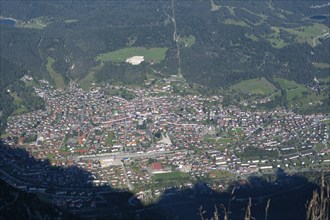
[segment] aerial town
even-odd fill
[[[301,115],[285,109],[279,109],[272,111],[244,111],[235,106],[223,107],[221,96],[179,95],[173,92],[173,82],[167,79],[146,88],[134,88],[105,84],[93,86],[89,91],[85,91],[72,81],[67,89],[55,89],[46,81],[41,81],[35,88],[36,93],[46,101],[46,109],[17,115],[10,117],[3,142],[12,150],[1,149],[0,158],[0,177],[12,185],[23,190],[47,195],[49,200],[57,205],[75,209],[99,206],[103,201],[102,192],[117,192],[123,190],[134,192],[135,198],[146,202],[155,200],[167,189],[174,187],[191,187],[197,180],[206,180],[211,188],[218,191],[225,190],[228,183],[232,180],[256,173],[270,173],[280,168],[290,173],[306,170],[322,170],[329,169],[330,158],[329,141],[328,115],[323,114]],[[90,189],[98,188],[97,192]],[[134,205],[134,200],[129,201]]]

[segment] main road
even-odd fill
[[[158,152],[134,153],[108,153],[100,154],[86,155],[78,156],[74,157],[75,160],[84,159],[119,159],[121,160],[127,158],[144,158],[160,156],[167,154],[173,153],[176,151],[156,151]]]

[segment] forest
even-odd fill
[[[52,80],[46,68],[48,56],[55,59],[54,68],[63,78],[66,83],[71,79],[83,79],[86,75],[91,73],[91,69],[100,65],[97,56],[104,53],[132,47],[152,48],[159,47],[168,48],[165,59],[158,63],[147,63],[156,70],[166,75],[179,73],[178,68],[188,81],[202,84],[214,88],[225,87],[242,80],[263,76],[280,76],[302,83],[307,83],[316,75],[321,77],[329,74],[329,68],[318,68],[313,63],[327,63],[330,58],[329,50],[330,38],[325,33],[329,33],[329,19],[317,21],[307,18],[314,15],[327,13],[327,7],[319,8],[310,8],[318,1],[302,1],[298,3],[290,1],[214,1],[218,10],[213,10],[209,1],[167,1],[97,1],[66,1],[62,2],[50,1],[6,1],[1,3],[1,17],[12,17],[18,21],[16,27],[1,26],[1,56],[17,63],[37,77]],[[108,63],[97,71],[93,81],[118,80],[117,76],[127,70],[141,72],[141,67],[135,66],[129,69],[125,63]],[[187,37],[194,37],[193,43],[188,46],[184,43]],[[175,16],[176,30],[174,35],[173,15]],[[25,27],[25,23],[37,23],[35,27],[31,25]],[[176,34],[177,40],[173,39]]]

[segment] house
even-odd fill
[[[151,169],[154,171],[161,171],[162,169],[162,167],[160,163],[159,162],[155,162],[151,164]]]

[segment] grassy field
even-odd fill
[[[171,181],[176,180],[185,179],[190,177],[188,173],[178,172],[180,171],[176,171],[174,172],[166,173],[162,173],[156,174],[152,177],[154,181]]]
[[[235,128],[235,133],[236,131],[237,135],[241,135],[244,134],[243,131],[243,129],[241,128]]]
[[[293,89],[287,90],[287,99],[289,102],[291,107],[292,106],[298,107],[303,111],[309,111],[319,105],[320,101],[327,98],[328,96],[327,92],[323,91],[319,93],[313,91],[302,85],[297,86],[299,87]]]
[[[315,148],[317,152],[322,151],[320,150],[324,149],[325,145],[321,143],[319,143],[315,145]]]
[[[66,23],[75,23],[79,21],[78,19],[68,19],[63,21]]]
[[[130,48],[126,48],[101,54],[96,57],[96,60],[103,62],[109,62],[107,61],[114,62],[125,62],[127,58],[129,58],[133,56],[144,56],[145,61],[150,62],[158,63],[165,59],[166,51],[169,49],[165,47],[163,48],[152,48],[148,49],[143,47],[132,47]]]
[[[204,137],[204,141],[208,142],[209,143],[214,143],[214,144],[216,143],[221,145],[224,144],[232,143],[233,139],[234,135],[233,137],[234,134],[222,134],[222,137],[215,137],[215,135],[207,134]]]
[[[82,89],[87,90],[89,89],[91,85],[94,81],[94,77],[95,73],[103,67],[103,63],[100,64],[100,65],[93,67],[92,67],[86,76],[80,80],[79,79],[79,84]]]
[[[0,136],[1,139],[6,139],[6,138],[11,136],[9,133],[5,132],[3,132]]]
[[[295,36],[295,42],[298,43],[307,43],[313,47],[314,47],[320,44],[319,38],[323,34],[330,31],[330,28],[322,24],[318,23],[314,23],[313,25],[294,28],[290,28],[270,27],[273,31],[273,33],[266,36],[262,36],[267,40],[268,40],[274,48],[282,48],[289,44],[288,43],[288,42],[283,41],[283,39],[281,39],[280,34],[282,31],[286,32]]]
[[[211,6],[211,11],[215,11],[219,10],[221,6],[220,5],[216,5],[214,1],[215,0],[210,0]]]
[[[253,15],[255,15],[263,19],[267,19],[268,16],[262,13],[257,13],[250,10],[246,8],[243,8],[241,9]]]
[[[313,65],[317,68],[322,69],[326,69],[330,68],[330,64],[328,63],[313,63]]]
[[[229,25],[233,25],[245,27],[249,27],[249,26],[246,22],[242,20],[226,19],[222,22],[225,24]]]
[[[285,19],[287,17],[284,15],[279,13],[275,13],[277,17],[282,18],[280,19]]]
[[[110,89],[106,91],[105,94],[112,96],[117,96],[123,98],[127,100],[131,100],[135,98],[135,94],[132,93],[127,90],[123,89]]]
[[[11,114],[13,115],[17,115],[22,114],[28,112],[28,110],[23,104],[23,100],[19,97],[18,96],[16,92],[12,93],[11,94],[11,95],[14,99],[15,111]]]
[[[28,110],[25,106],[21,105],[20,107],[13,112],[13,115],[18,115],[23,114],[28,112]]]
[[[107,146],[111,146],[112,147],[113,146],[114,132],[110,132],[108,135],[107,139],[106,140],[106,144]]]
[[[325,82],[330,82],[330,75],[329,77],[321,78],[317,79],[321,82],[327,83]]]
[[[216,138],[214,137],[204,137],[204,141],[205,141],[209,143],[216,143]]]
[[[11,92],[11,96],[14,98],[14,102],[13,102],[15,106],[18,106],[22,104],[23,100],[19,97],[18,96],[16,92],[13,92],[12,94]]]
[[[296,28],[278,28],[287,32],[296,36],[296,42],[301,43],[307,43],[311,46],[314,47],[322,43],[317,39],[324,33],[330,31],[330,28],[329,28],[323,24],[318,23],[314,23],[313,25],[308,26],[304,26]]]
[[[258,37],[253,34],[245,34],[245,38],[246,37],[254,41],[258,41]]]
[[[265,22],[265,21],[268,17],[268,16],[262,13],[259,13],[261,14],[252,11],[246,8],[243,8],[241,9],[251,14],[259,17],[260,19],[260,21],[259,21],[255,23],[254,23],[250,21],[250,23],[253,23],[255,25],[259,25]]]
[[[322,124],[330,125],[330,119],[326,120],[324,120],[323,119]],[[330,130],[329,131],[330,133]]]
[[[52,65],[54,64],[55,60],[55,59],[51,57],[47,57],[47,63],[46,65],[47,71],[50,75],[54,81],[56,87],[59,88],[64,88],[65,86],[65,85],[62,75],[58,73],[53,69]]]
[[[80,86],[83,90],[87,91],[90,87],[91,85],[94,81],[94,76],[95,72],[90,71],[84,78],[79,81]]]
[[[53,153],[48,153],[46,156],[46,158],[50,160],[50,161],[56,158],[54,157],[57,156]]]
[[[299,86],[293,89],[288,90],[287,93],[287,97],[288,101],[292,101],[294,99],[298,98],[298,99],[303,97],[303,92],[309,92],[310,90],[304,86],[302,85]]]
[[[262,78],[247,80],[241,82],[230,87],[232,89],[246,94],[265,95],[265,96],[270,95],[276,90],[276,87],[268,81],[263,77]]]
[[[44,17],[38,17],[33,19],[32,19],[26,22],[20,21],[17,22],[16,27],[21,28],[25,28],[38,29],[42,29],[46,27],[50,22],[50,20],[48,18]]]
[[[196,41],[196,40],[195,36],[191,35],[190,36],[180,37],[180,42],[182,42],[185,46],[186,47],[190,47],[194,45]]]
[[[282,48],[289,44],[285,42],[280,38],[280,29],[276,27],[271,27],[271,28],[273,31],[273,33],[263,37],[270,42],[272,46],[272,47],[277,48]]]
[[[300,86],[302,86],[297,83],[296,82],[281,78],[274,78],[275,81],[278,82],[283,89],[293,89],[298,87]]]
[[[230,138],[219,138],[217,141],[217,143],[226,144],[233,142],[232,141],[232,139]]]
[[[231,15],[236,16],[235,11],[235,7],[231,6],[225,6],[225,8],[227,8]]]
[[[302,101],[307,104],[311,102],[315,102],[319,101],[328,97],[328,93],[324,92],[324,91],[322,92],[318,95],[317,93],[310,90],[307,91],[309,92],[307,96],[302,98]]]
[[[319,105],[320,101],[327,98],[327,94],[324,90],[319,93],[315,92],[303,85],[292,81],[281,78],[274,78],[274,80],[278,82],[282,88],[286,90],[287,92],[287,96],[286,96],[289,103],[289,106],[294,108],[298,108],[303,111],[308,111],[318,105]],[[321,80],[325,80],[326,82],[326,79],[319,79]],[[276,94],[280,96],[280,93]],[[274,99],[274,95],[272,98]]]
[[[223,171],[217,170],[215,171],[211,171],[209,174],[210,177],[217,179],[231,179],[236,177],[235,174],[232,173],[228,171]]]

